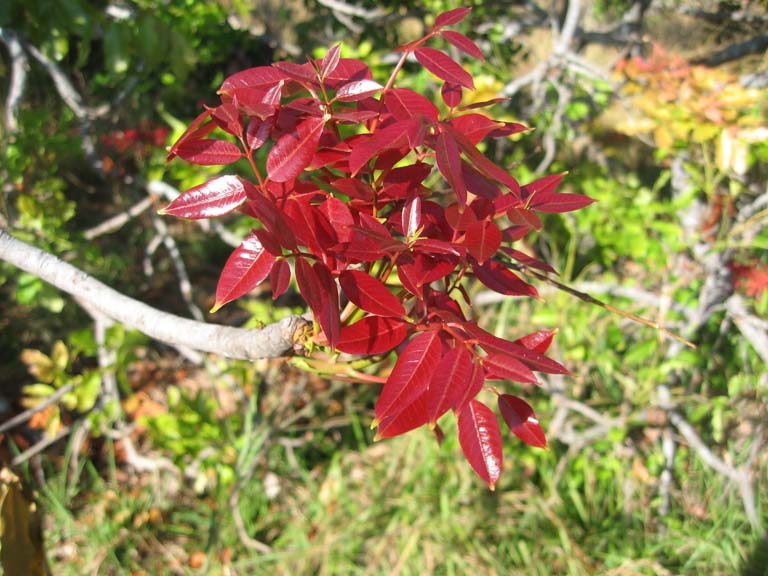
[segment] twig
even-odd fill
[[[666,386],[659,386],[661,392],[659,396],[660,407],[666,411],[669,421],[683,437],[691,448],[695,451],[702,462],[723,476],[735,482],[741,494],[744,508],[750,523],[755,530],[761,530],[761,523],[757,511],[755,495],[748,472],[742,469],[738,469],[728,464],[713,453],[683,416],[679,413],[669,401],[669,395],[665,398],[663,391]]]
[[[330,9],[335,15],[342,14],[357,17],[369,22],[374,21],[387,16],[387,12],[379,8],[369,9],[349,4],[339,0],[318,0],[318,3]]]
[[[762,34],[745,41],[732,44],[707,56],[693,59],[691,63],[713,67],[753,54],[759,54],[764,52],[768,47],[768,34]]]
[[[45,437],[34,445],[18,455],[11,461],[11,466],[17,466],[25,462],[68,435],[70,432],[70,427],[64,427],[59,430],[55,436],[49,437]]]
[[[201,322],[204,320],[204,316],[199,307],[195,304],[192,292],[192,287],[186,267],[174,238],[169,232],[165,221],[155,214],[151,214],[151,219],[154,226],[158,233],[162,238],[163,243],[175,267],[179,280],[179,286],[180,292],[188,310],[195,319]]]
[[[148,196],[124,211],[112,217],[98,225],[87,230],[83,233],[86,240],[91,240],[105,234],[109,234],[119,230],[122,226],[148,209],[153,203],[154,197]]]
[[[762,319],[755,316],[748,311],[741,296],[734,294],[726,302],[725,307],[729,316],[733,319],[734,323],[742,334],[750,343],[757,353],[766,364],[768,364],[768,321]]]
[[[153,338],[166,343],[218,354],[231,358],[244,359],[273,358],[285,356],[293,351],[297,337],[307,325],[307,321],[299,316],[291,316],[256,331],[198,322],[160,311],[144,303],[124,295],[109,287],[75,267],[44,251],[16,239],[5,230],[0,229],[0,258],[52,284],[62,290],[89,304],[98,311],[130,328],[138,330]]]
[[[10,30],[4,28],[0,28],[0,38],[5,44],[8,50],[11,61],[11,68],[10,83],[6,99],[5,110],[5,125],[8,132],[14,134],[18,129],[17,113],[26,84],[27,73],[29,68],[27,56],[23,49],[22,45],[17,36]]]
[[[35,414],[42,411],[53,404],[59,401],[63,396],[72,391],[74,387],[74,383],[69,383],[58,389],[52,394],[36,405],[13,417],[0,425],[0,434],[17,426],[22,424],[31,418]]]

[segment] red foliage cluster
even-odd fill
[[[424,38],[400,47],[401,57],[386,85],[378,84],[363,61],[341,58],[339,45],[330,49],[324,58],[300,65],[286,62],[245,70],[226,78],[219,91],[222,103],[201,113],[172,147],[167,157],[204,165],[228,165],[245,158],[253,170],[255,182],[233,175],[221,175],[184,193],[162,212],[190,219],[211,218],[238,210],[259,222],[225,264],[218,283],[215,310],[269,279],[274,299],[285,292],[293,276],[317,323],[315,342],[348,354],[381,355],[397,349],[397,359],[375,407],[378,438],[393,437],[427,424],[440,436],[437,420],[450,409],[457,414],[460,445],[473,468],[493,489],[502,469],[501,433],[494,413],[476,397],[488,379],[538,384],[534,372],[565,373],[565,368],[544,355],[554,332],[537,332],[513,342],[492,335],[467,316],[470,299],[461,281],[472,276],[492,290],[510,296],[537,296],[536,290],[513,271],[524,266],[550,271],[549,265],[513,249],[511,244],[542,225],[536,212],[566,212],[591,203],[585,195],[556,193],[563,174],[549,176],[523,186],[477,149],[483,138],[502,138],[526,130],[523,125],[495,120],[477,111],[495,102],[460,106],[462,91],[474,89],[472,76],[445,52],[423,45],[438,35],[469,56],[483,58],[478,48],[467,36],[443,28],[461,21],[471,9],[461,8],[438,15],[433,29]],[[545,437],[531,407],[519,397],[497,393],[500,413],[514,434],[532,446],[545,447]],[[395,78],[410,54],[442,82],[444,112],[423,95],[394,85]],[[447,185],[447,190],[429,186],[435,167]],[[217,129],[232,136],[228,140],[208,137]]]

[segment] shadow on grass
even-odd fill
[[[755,544],[741,571],[741,576],[768,576],[768,535],[764,535],[762,539],[758,540]]]

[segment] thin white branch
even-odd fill
[[[768,365],[768,321],[755,316],[748,311],[741,296],[734,294],[726,301],[726,311],[742,334],[747,339],[764,362]]]
[[[84,239],[91,240],[99,236],[111,233],[118,230],[129,221],[142,213],[151,207],[154,199],[149,195],[123,212],[119,213],[98,225],[89,229],[84,232]]]
[[[357,17],[367,21],[373,21],[385,17],[388,13],[380,8],[370,9],[348,4],[340,0],[318,0],[319,4],[323,5],[333,11],[335,15],[342,14]]]
[[[48,282],[81,300],[88,302],[94,309],[132,329],[136,329],[153,338],[172,345],[179,345],[236,359],[276,358],[289,354],[294,348],[295,337],[306,325],[307,321],[297,316],[291,316],[259,330],[248,330],[198,322],[163,312],[118,292],[73,266],[46,252],[16,239],[5,230],[0,229],[0,258]]]
[[[179,278],[179,289],[187,307],[193,318],[202,322],[205,317],[199,307],[195,304],[192,292],[192,287],[186,267],[174,238],[170,233],[164,220],[160,218],[155,214],[151,215],[152,222],[159,235],[162,237],[164,245],[173,263]]]
[[[28,69],[28,60],[21,43],[15,33],[7,29],[0,28],[0,38],[5,44],[8,50],[11,61],[11,68],[10,85],[8,91],[5,108],[5,125],[8,132],[12,134],[18,130],[17,111],[19,107],[25,86]]]

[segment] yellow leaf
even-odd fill
[[[25,494],[20,480],[6,467],[0,470],[0,563],[6,575],[49,576],[50,572],[44,550],[42,534],[42,518],[34,503]]]
[[[29,372],[38,379],[44,382],[52,382],[54,378],[54,365],[51,359],[41,351],[32,349],[24,349],[21,354],[21,359],[23,363],[27,365]]]

